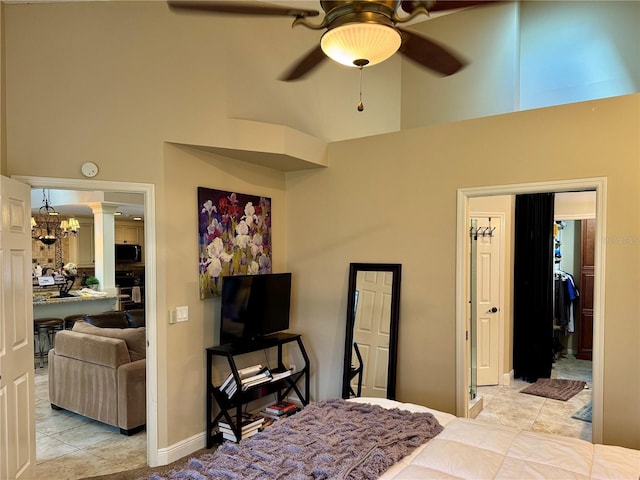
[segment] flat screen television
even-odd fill
[[[223,277],[221,292],[221,315],[220,344],[248,342],[269,334],[289,329],[289,321],[291,290],[291,273],[280,273],[278,274],[244,275]]]

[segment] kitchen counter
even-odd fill
[[[33,300],[34,314],[34,319],[49,317],[62,318],[71,315],[88,313],[97,313],[115,310],[121,295],[110,294],[99,296],[82,295],[77,291],[71,291],[71,297],[57,298],[52,298],[56,293],[52,292],[46,293],[34,292]]]

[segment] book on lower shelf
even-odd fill
[[[238,441],[233,431],[221,428],[220,431],[222,433],[223,439],[235,442],[237,443]],[[246,439],[256,434],[261,430],[257,427],[247,432],[242,432],[241,439]]]
[[[294,402],[286,401],[279,401],[264,408],[264,412],[269,414],[282,415],[297,408],[297,406]]]
[[[253,414],[246,412],[242,412],[241,422],[243,433],[245,430],[249,430],[253,428],[259,428],[262,424],[264,422],[264,418],[262,416]],[[217,423],[220,429],[226,429],[233,432],[233,426],[225,421],[223,420]]]
[[[287,411],[287,412],[280,414],[276,414],[268,412],[261,410],[259,414],[265,417],[265,422],[261,428],[266,428],[268,422],[270,425],[274,421],[281,420],[301,410],[300,406],[295,408]]]
[[[242,412],[241,423],[242,427],[241,432],[241,439],[248,438],[258,433],[265,420],[262,416],[246,412]],[[229,440],[234,442],[238,442],[236,435],[232,426],[227,421],[220,421],[218,424],[218,429],[225,440]]]
[[[249,433],[259,429],[264,425],[264,422],[261,423],[247,428],[243,428],[241,433],[243,438],[244,437]],[[235,436],[235,431],[230,428],[219,426],[218,429],[221,433],[234,434]]]

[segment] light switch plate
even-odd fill
[[[179,322],[183,322],[188,321],[188,306],[182,306],[176,308],[176,321]]]
[[[177,308],[169,310],[170,317],[169,315],[169,324],[175,324],[175,323],[188,321],[188,306],[175,307]]]

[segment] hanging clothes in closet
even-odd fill
[[[574,314],[574,306],[579,296],[579,292],[576,286],[575,280],[572,274],[557,269],[554,273],[554,311],[555,325],[559,327],[564,334],[574,333],[575,329]]]

